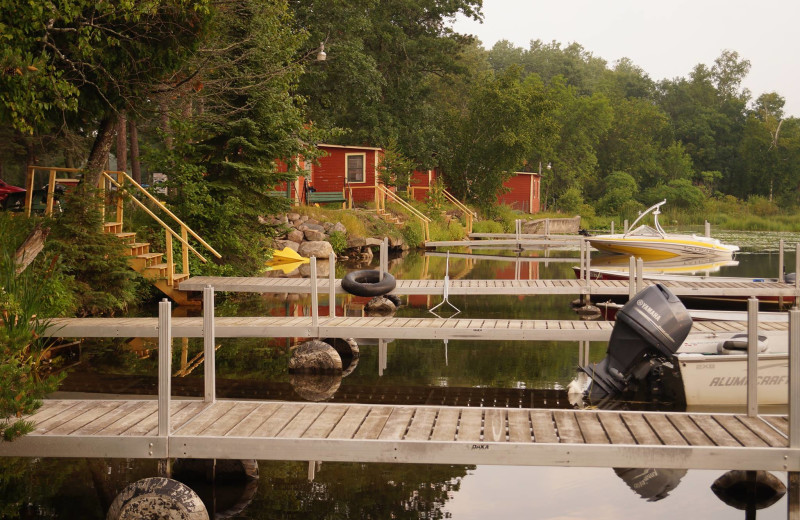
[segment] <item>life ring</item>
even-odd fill
[[[380,271],[376,270],[359,270],[347,274],[342,280],[341,286],[346,291],[351,294],[358,296],[372,297],[384,295],[392,291],[396,286],[396,279],[390,274],[384,271],[382,280],[380,280]]]

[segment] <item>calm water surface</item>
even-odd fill
[[[635,491],[614,469],[437,465],[325,463],[316,468],[314,481],[308,481],[308,463],[260,461],[258,485],[205,486],[194,483],[207,505],[215,503],[225,518],[269,519],[318,518],[453,518],[461,520],[494,518],[609,519],[644,517],[651,519],[697,518],[722,519],[744,518],[745,513],[724,504],[709,489],[721,471],[672,471],[656,489]],[[456,404],[475,406],[532,406],[569,407],[564,390],[574,376],[578,355],[578,343],[558,342],[397,341],[389,343],[387,369],[380,372],[376,347],[362,342],[358,365],[348,377],[330,380],[327,399],[347,402]],[[128,482],[158,473],[154,461],[115,460],[0,460],[0,518],[104,518],[110,500]],[[507,260],[471,258],[455,255],[449,258],[414,254],[393,261],[390,271],[400,278],[442,279],[447,268],[451,279],[571,278],[578,251],[560,250],[515,252],[480,250],[479,255],[508,256]],[[301,400],[298,383],[286,373],[291,340],[222,340],[217,356],[219,396]],[[108,341],[86,344],[63,387],[66,396],[77,392],[134,394],[154,393],[157,373],[153,345],[145,341]],[[574,296],[500,297],[451,297],[460,318],[576,319],[570,305]],[[794,244],[799,237],[785,234],[726,234],[714,235],[743,247],[736,264],[722,267],[717,274],[729,276],[776,276],[778,271],[778,238],[787,239],[786,271],[794,271]],[[308,299],[279,296],[238,295],[218,304],[218,315],[308,315]],[[202,369],[190,371],[192,357],[202,350],[202,342],[175,340],[173,366],[187,368],[188,375],[172,380],[175,394],[201,395]],[[396,316],[430,316],[428,309],[441,302],[441,298],[412,297]],[[349,297],[337,299],[337,314],[359,315],[365,299]],[[757,513],[760,519],[786,518],[786,498]],[[630,409],[651,409],[675,404],[624,403]],[[605,344],[592,344],[591,358],[596,361],[604,357]],[[143,315],[155,315],[154,309],[141,309]],[[542,256],[554,258],[550,261],[531,261]]]

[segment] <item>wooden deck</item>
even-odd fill
[[[788,448],[788,424],[786,417],[716,414],[558,410],[513,408],[480,408],[242,401],[219,400],[208,404],[198,400],[173,400],[170,404],[170,434],[158,437],[158,406],[156,400],[48,400],[32,418],[37,431],[12,443],[0,443],[0,456],[72,457],[209,458],[470,464],[728,469],[800,470],[800,450]]]
[[[565,279],[545,280],[449,280],[448,295],[543,295],[547,294],[582,295],[629,295],[629,281],[616,281]],[[193,277],[180,283],[180,291],[201,291],[207,286],[212,286],[216,291],[229,292],[283,293],[296,293],[307,294],[312,292],[311,281],[307,278],[220,277]],[[712,281],[694,282],[660,282],[678,296],[719,296],[747,298],[753,296],[795,297],[799,292],[793,285],[774,282],[716,282]],[[393,295],[443,295],[446,283],[442,280],[398,280]],[[325,278],[317,280],[317,292],[329,293],[330,280]],[[334,282],[336,294],[346,293],[341,287],[341,279]],[[643,287],[654,283],[645,280]]]
[[[457,319],[378,317],[320,317],[315,326],[313,317],[215,317],[215,337],[323,337],[390,339],[505,340],[534,341],[608,341],[613,329],[614,321],[556,320]],[[158,337],[158,318],[53,318],[45,334],[50,337],[75,338],[104,337]],[[699,321],[693,323],[691,334],[747,333],[747,323],[727,321]],[[184,318],[172,318],[172,331],[174,337],[203,337],[203,317]],[[788,331],[788,322],[759,322],[759,331]]]

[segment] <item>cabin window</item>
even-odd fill
[[[351,155],[346,155],[347,173],[347,181],[351,183],[361,183],[365,182],[365,154]]]

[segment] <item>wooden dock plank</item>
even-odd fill
[[[457,435],[457,440],[462,441],[477,442],[481,440],[481,436],[483,413],[483,409],[479,408],[469,408],[467,409],[462,409]]]
[[[431,437],[432,440],[445,441],[452,441],[456,440],[457,428],[460,415],[460,410],[451,408],[440,408],[438,412]]]
[[[429,440],[437,417],[437,409],[433,408],[416,408],[413,417],[405,437],[406,440]]]
[[[339,439],[351,439],[358,429],[369,411],[370,407],[365,405],[355,405],[348,407],[344,415],[331,432],[328,438]]]
[[[687,445],[687,441],[675,427],[667,418],[666,416],[658,414],[648,414],[644,416],[645,420],[649,423],[652,429],[658,436],[664,445],[679,446]]]
[[[711,446],[714,444],[711,440],[694,422],[688,415],[680,414],[675,414],[668,417],[669,420],[680,433],[689,445],[696,446]]]
[[[135,407],[130,410],[127,414],[122,416],[117,420],[99,431],[98,434],[112,436],[117,435],[121,435],[126,431],[150,415],[157,415],[157,401],[139,401]]]
[[[762,438],[752,431],[742,422],[737,419],[737,417],[730,415],[718,415],[714,417],[720,425],[734,438],[743,446],[754,447],[758,447],[767,446],[767,444]]]
[[[559,439],[556,432],[555,422],[551,411],[543,410],[532,410],[530,413],[534,442],[539,443],[558,443]]]
[[[605,431],[609,439],[612,444],[635,444],[635,440],[623,422],[619,414],[617,413],[610,412],[608,413],[598,413],[597,416]]]
[[[641,413],[627,412],[621,414],[621,418],[631,433],[636,443],[640,445],[661,445],[659,438],[653,431]]]
[[[561,443],[580,444],[584,444],[584,439],[581,433],[574,411],[554,410],[553,413],[559,438]]]
[[[46,433],[53,435],[68,435],[81,428],[85,427],[92,422],[119,406],[107,401],[104,401],[93,406],[84,408],[82,413],[65,422],[60,425],[53,428]]]
[[[229,411],[234,408],[237,402],[231,401],[216,401],[214,405],[206,409],[203,414],[198,414],[195,418],[188,422],[175,433],[182,435],[199,435],[218,421]]]
[[[39,434],[45,434],[58,427],[75,419],[90,409],[93,405],[92,401],[84,401],[73,404],[69,404],[65,407],[61,407],[57,408],[57,412],[46,419],[37,422],[35,432]]]
[[[507,410],[499,408],[486,408],[485,412],[483,430],[483,440],[486,442],[506,442],[507,438],[507,429],[506,425],[507,417]]]
[[[690,414],[691,417],[695,422],[712,441],[716,446],[740,446],[741,444],[724,429],[712,416],[705,414]]]
[[[280,438],[301,438],[304,434],[323,411],[323,408],[319,406],[304,406],[292,419],[276,436]]]
[[[301,410],[304,405],[296,403],[282,403],[280,407],[252,432],[251,437],[275,437]]]
[[[743,416],[739,415],[738,419],[763,440],[768,445],[774,447],[784,447],[788,446],[788,440],[785,435],[783,435],[778,432],[760,417],[753,417]]]
[[[258,407],[252,411],[237,424],[226,433],[225,436],[232,437],[247,437],[252,436],[256,429],[269,419],[280,407],[280,403],[267,402],[269,403],[260,403]]]
[[[338,423],[347,411],[347,405],[327,405],[317,417],[315,421],[310,425],[302,435],[302,438],[327,438]]]
[[[509,442],[532,442],[533,434],[529,410],[511,409],[508,412],[508,428]]]
[[[576,412],[575,415],[581,433],[586,443],[593,444],[609,444],[610,441],[605,431],[596,414],[592,413],[588,413]]]
[[[782,416],[765,416],[764,419],[771,425],[788,438],[789,432],[789,426],[786,417]]]
[[[378,439],[391,413],[391,407],[385,406],[376,406],[371,408],[368,414],[353,438],[360,439]]]
[[[94,435],[121,418],[127,415],[140,406],[140,401],[129,401],[121,400],[113,403],[111,409],[91,422],[72,432],[71,435],[78,436],[89,436]]]
[[[382,440],[400,440],[404,437],[409,426],[415,410],[413,407],[399,407],[392,410],[378,438]]]

